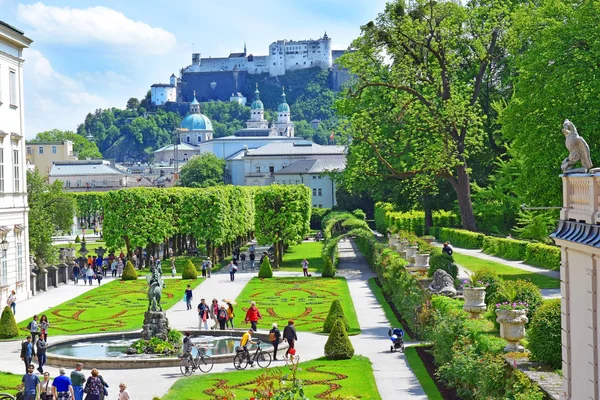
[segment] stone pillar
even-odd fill
[[[68,273],[68,269],[67,265],[63,264],[60,264],[56,267],[58,267],[58,282],[61,283],[67,284],[68,282],[68,278],[69,274]]]
[[[46,291],[48,286],[48,275],[46,270],[44,269],[40,269],[40,272],[39,272],[37,277],[38,291]]]
[[[58,268],[55,266],[48,266],[46,270],[47,271],[48,279],[48,283],[52,286],[56,288],[58,285]]]
[[[37,291],[37,274],[33,272],[31,272],[30,275],[30,286],[32,294],[32,296],[35,296]]]

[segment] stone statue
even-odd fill
[[[585,140],[581,137],[579,135],[576,128],[572,122],[567,119],[564,122],[562,131],[566,139],[565,144],[570,153],[569,152],[569,157],[565,158],[562,163],[561,168],[563,172],[567,172],[576,162],[581,161],[581,163],[586,172],[593,167],[590,155],[590,150],[588,145]]]
[[[439,269],[434,272],[433,278],[433,282],[430,284],[429,289],[432,293],[439,294],[450,297],[455,297],[457,293],[454,284],[454,280],[450,274],[443,270]]]
[[[148,275],[147,278],[149,287],[148,292],[148,301],[149,299],[148,311],[163,311],[160,303],[161,299],[163,284],[162,277],[155,267],[151,267],[151,275]]]

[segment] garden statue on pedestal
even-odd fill
[[[150,270],[151,274],[147,276],[148,286],[149,284],[148,295],[149,304],[148,307],[148,311],[163,311],[160,303],[162,291],[164,285],[160,271],[159,272],[157,267],[151,266]]]
[[[432,293],[438,294],[450,297],[456,297],[457,292],[454,286],[454,280],[450,274],[443,270],[439,269],[434,272],[433,278],[433,282],[430,284],[429,289]]]
[[[158,268],[151,266],[151,274],[147,276],[148,284],[148,310],[144,315],[144,322],[142,332],[142,339],[149,340],[153,337],[158,337],[166,341],[170,329],[166,315],[166,313],[162,310],[161,301],[162,288],[165,287],[162,278],[162,276]]]
[[[562,131],[566,139],[565,144],[570,153],[568,157],[563,160],[561,167],[563,173],[572,172],[586,172],[593,167],[590,155],[590,150],[588,145],[584,139],[579,135],[575,126],[572,122],[567,119],[564,122]],[[583,168],[575,169],[569,169],[580,160]]]

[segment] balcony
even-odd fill
[[[582,173],[578,174],[563,175],[563,207],[560,214],[561,220],[569,220],[591,224],[600,224],[600,173]]]

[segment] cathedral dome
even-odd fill
[[[277,111],[280,112],[290,112],[290,108],[288,104],[286,103],[283,103],[279,104]]]
[[[261,100],[257,99],[259,100],[254,100],[251,104],[251,109],[253,110],[260,109],[264,109],[264,106]]]
[[[181,124],[181,129],[186,129],[190,131],[201,130],[208,130],[212,131],[213,129],[212,124],[209,118],[202,114],[197,113],[193,113],[186,116],[183,120]]]

